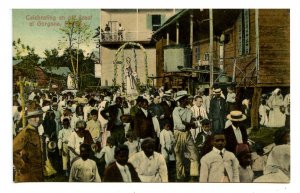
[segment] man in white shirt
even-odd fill
[[[192,112],[187,106],[189,102],[188,96],[187,92],[183,90],[184,91],[177,91],[175,101],[179,101],[180,105],[173,110],[174,133],[175,141],[175,145],[174,149],[175,151],[176,165],[177,181],[184,181],[190,176],[193,181],[196,176],[199,176],[199,155],[189,130],[193,127],[195,127],[195,124],[191,122],[192,118]],[[190,167],[190,171],[189,176],[185,174],[185,166],[183,162],[185,158],[184,153],[189,152],[189,158],[191,162]]]
[[[168,172],[166,163],[164,158],[160,153],[154,152],[155,142],[152,138],[146,138],[142,143],[141,145],[142,151],[139,152],[133,155],[129,160],[129,161],[134,167],[138,175],[142,182],[168,182]]]
[[[199,181],[202,182],[215,182],[213,183],[220,182],[239,182],[239,163],[237,159],[233,153],[228,151],[224,148],[226,143],[226,141],[225,137],[223,133],[215,133],[213,136],[213,140],[212,142],[213,148],[211,151],[201,158],[201,163],[200,176]]]
[[[196,125],[196,127],[195,128],[191,128],[190,132],[191,132],[193,140],[195,141],[196,136],[202,131],[201,121],[204,119],[208,119],[208,117],[205,108],[203,106],[203,99],[202,97],[197,95],[194,99],[194,104],[191,108],[191,110],[193,114],[193,120],[195,121]]]

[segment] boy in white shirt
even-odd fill
[[[58,138],[58,143],[59,155],[61,155],[62,156],[63,170],[64,171],[66,176],[68,176],[68,163],[70,160],[70,158],[68,146],[69,138],[72,132],[72,130],[70,126],[70,122],[69,119],[65,118],[63,121],[62,126],[64,127],[59,131]]]
[[[87,129],[90,133],[93,139],[93,140],[95,144],[98,140],[100,143],[101,139],[101,130],[100,121],[98,119],[98,111],[94,109],[93,109],[90,114],[91,114],[91,118],[87,123],[86,131]]]
[[[73,163],[71,169],[69,181],[72,182],[101,182],[100,175],[99,175],[97,167],[96,162],[90,159],[89,160],[89,156],[91,151],[90,145],[86,144],[81,144],[80,147],[80,158]]]
[[[171,130],[170,129],[171,125],[168,123],[167,122],[164,126],[163,130],[160,133],[160,138],[159,136],[161,148],[161,153],[164,157],[167,163],[170,161],[175,161],[174,149],[175,139],[173,134]]]
[[[114,155],[115,147],[113,144],[113,141],[111,137],[108,137],[107,140],[107,145],[105,147],[104,146],[100,152],[95,154],[96,157],[100,159],[103,155],[104,156],[105,162],[106,163],[105,166],[106,167],[111,163],[115,161]]]

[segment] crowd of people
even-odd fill
[[[13,105],[13,150],[14,178],[15,182],[37,182],[63,174],[66,181],[75,182],[222,182],[289,182],[289,112],[290,104],[289,95],[282,97],[280,89],[276,89],[269,98],[263,94],[259,111],[261,120],[260,124],[269,127],[278,127],[274,135],[274,143],[265,147],[249,139],[249,131],[245,123],[249,118],[247,112],[250,108],[240,109],[241,105],[250,103],[244,100],[240,105],[236,100],[236,95],[233,88],[229,87],[225,97],[221,88],[214,88],[212,95],[206,96],[203,88],[199,89],[194,96],[190,95],[184,89],[176,92],[161,89],[151,94],[144,93],[138,96],[129,95],[124,96],[119,92],[88,92],[77,94],[70,92],[61,93],[35,90],[30,93],[26,99],[27,103],[25,113],[21,106],[21,96],[17,92],[14,96]],[[22,116],[28,121],[23,125]]]

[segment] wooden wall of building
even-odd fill
[[[289,10],[285,9],[272,10],[266,9],[259,9],[259,23],[260,45],[260,64],[258,84],[262,86],[270,86],[274,85],[281,86],[289,86],[290,82],[290,14]]]

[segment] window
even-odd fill
[[[209,61],[209,53],[204,53],[204,57],[203,60],[205,61]]]
[[[239,51],[239,55],[245,55],[250,53],[249,35],[250,28],[249,21],[249,9],[244,9],[240,14],[238,20],[238,35]]]
[[[152,31],[155,31],[161,27],[161,15],[152,15]]]
[[[200,47],[195,47],[195,53],[196,61],[197,63],[200,59]]]

